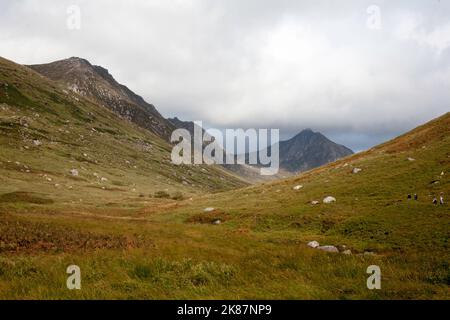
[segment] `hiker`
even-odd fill
[[[441,192],[440,199],[440,205],[444,205],[444,202],[443,195]]]
[[[407,197],[408,200],[411,200],[412,196],[411,198],[411,194],[408,194]]]
[[[418,195],[416,194],[414,194],[414,200],[417,201],[418,199]]]
[[[436,196],[433,200],[433,204],[436,205],[437,205],[438,202]]]

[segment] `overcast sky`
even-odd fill
[[[98,1],[0,0],[0,55],[23,64],[43,63],[75,56],[86,58],[92,63],[103,66],[119,81],[155,105],[162,114],[190,120],[202,120],[209,126],[221,128],[280,128],[283,137],[292,136],[304,127],[323,132],[331,138],[356,150],[365,149],[397,135],[450,110],[450,1],[443,0],[391,1],[186,0]],[[80,29],[73,29],[73,15],[66,13],[70,5],[78,5],[81,15]]]

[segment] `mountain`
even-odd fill
[[[117,199],[126,198],[133,198],[148,202],[154,194],[160,192],[160,196],[172,196],[179,192],[185,195],[221,191],[245,185],[243,181],[218,166],[178,166],[171,163],[172,146],[158,134],[152,132],[124,119],[104,106],[99,104],[87,94],[83,95],[63,88],[59,83],[44,77],[31,69],[0,58],[0,173],[1,179],[0,192],[16,196],[15,192],[20,192],[19,196],[37,194],[41,197],[55,198],[67,204],[82,200],[83,205],[95,201],[122,203]],[[102,85],[94,85],[98,89]]]
[[[352,150],[342,145],[337,144],[318,132],[314,132],[310,129],[305,129],[289,140],[280,141],[279,145],[280,167],[279,174],[272,176],[261,176],[259,173],[259,165],[249,165],[249,153],[245,155],[246,161],[246,165],[222,165],[228,170],[252,182],[260,182],[282,178],[293,174],[297,172],[301,172],[309,170],[337,160],[353,154]],[[175,127],[187,129],[193,137],[195,124],[194,122],[181,120],[176,117],[168,119]],[[202,129],[203,134],[206,131]]]
[[[237,155],[234,156],[235,164],[225,164],[226,154],[227,152],[223,151],[223,162],[222,167],[226,169],[229,172],[249,182],[253,183],[257,183],[283,178],[292,174],[283,169],[281,169],[279,173],[275,175],[269,176],[264,176],[260,174],[260,166],[254,165],[250,165],[249,162],[248,154],[246,154],[246,164],[237,164]],[[193,139],[194,136],[194,129],[196,125],[194,122],[181,120],[176,117],[168,119],[175,127],[185,129],[189,131]],[[202,133],[205,134],[205,131],[202,127]],[[205,147],[209,142],[204,144]]]
[[[31,65],[29,67],[48,78],[63,84],[66,89],[91,99],[95,102],[106,107],[122,117],[154,133],[168,141],[174,128],[172,124],[161,115],[152,104],[147,103],[143,98],[115,80],[108,70],[100,66],[93,65],[88,61],[84,59],[76,57],[45,64]]]
[[[195,123],[192,121],[187,121],[181,120],[177,117],[173,117],[175,118],[168,118],[167,120],[175,126],[176,128],[185,129],[189,131],[192,137],[193,137],[194,133]],[[204,135],[205,131],[202,127],[202,132]]]
[[[335,143],[319,132],[313,132],[310,128],[302,131],[291,139],[285,141],[281,141],[279,145],[280,155],[280,167],[291,172],[303,172],[323,165],[353,154],[353,151],[346,147]]]

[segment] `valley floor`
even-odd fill
[[[450,299],[449,285],[450,277],[448,241],[450,221],[448,206],[431,206],[428,201],[409,202],[405,200],[386,199],[380,194],[369,194],[356,200],[345,187],[338,194],[338,202],[331,205],[310,205],[311,193],[317,193],[313,182],[303,177],[304,189],[311,188],[300,192],[292,189],[292,181],[251,187],[221,194],[200,196],[184,200],[136,198],[125,206],[109,205],[90,206],[51,204],[29,204],[25,194],[15,195],[13,203],[2,197],[0,220],[0,298],[5,299]],[[369,265],[380,266],[382,274],[382,290],[369,290],[365,284],[369,276],[366,272]],[[70,265],[77,265],[81,268],[82,290],[68,290],[66,268]],[[323,252],[305,245],[312,240],[316,240],[325,245],[345,245],[352,251],[352,255]],[[212,206],[214,210],[208,213],[203,209]],[[223,223],[216,225],[210,223],[218,219]]]

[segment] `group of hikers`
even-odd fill
[[[440,193],[439,200],[438,199],[436,196],[434,197],[432,202],[435,206],[436,205],[439,203],[440,205],[444,205],[444,200],[443,193]],[[411,200],[413,197],[416,202],[418,200],[418,196],[419,195],[415,194],[413,196],[410,194],[408,194],[408,200]]]

